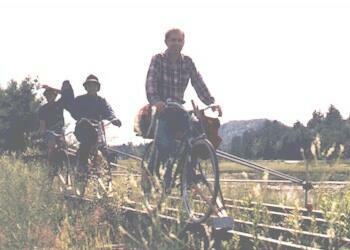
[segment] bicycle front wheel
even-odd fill
[[[181,182],[182,196],[185,208],[192,223],[202,223],[208,218],[215,209],[217,196],[219,189],[219,177],[218,162],[215,150],[210,142],[206,139],[200,139],[194,143],[190,150],[189,156],[187,159],[185,167],[183,168]]]
[[[113,195],[112,178],[110,164],[105,154],[104,154],[102,150],[98,150],[94,156],[92,160],[93,165],[92,168],[93,176],[95,181],[94,186],[95,184],[95,191],[98,198],[100,198],[104,196],[107,197],[112,197]]]
[[[161,206],[164,200],[163,179],[163,173],[161,173],[159,155],[159,153],[155,147],[154,142],[151,142],[146,148],[146,149],[141,162],[141,186],[143,193],[144,203],[146,207],[149,211],[161,210]]]

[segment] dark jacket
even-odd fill
[[[72,104],[74,100],[74,93],[72,88],[69,82],[65,81],[62,85],[61,90],[61,98],[58,100],[52,103],[48,103],[40,107],[39,111],[38,112],[39,120],[41,120],[45,121],[47,129],[54,130],[63,128],[64,124],[64,120],[63,111],[65,109],[69,111],[70,111]]]
[[[103,98],[99,96],[91,96],[87,94],[76,97],[71,108],[71,115],[72,115],[74,119],[79,120],[83,118],[91,119],[100,121],[103,120],[112,120],[116,118],[114,113],[111,107],[104,98]]]

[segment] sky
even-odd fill
[[[326,113],[330,103],[339,109],[344,118],[350,117],[350,100],[348,92],[350,80],[350,4],[343,0],[283,0],[275,1],[207,0],[151,1],[131,0],[127,1],[97,0],[74,1],[42,0],[0,0],[0,85],[4,88],[10,79],[21,81],[27,76],[38,77],[40,82],[59,87],[63,80],[70,80],[77,96],[84,93],[82,85],[87,76],[92,73],[100,79],[101,85],[100,95],[107,99],[123,123],[122,129],[110,128],[107,132],[110,141],[115,144],[137,140],[133,132],[134,117],[139,109],[147,103],[145,92],[145,79],[152,55],[165,51],[164,32],[173,27],[181,28],[185,33],[184,54],[191,56],[217,103],[221,105],[224,113],[221,123],[234,120],[265,118],[280,121],[290,126],[298,120],[305,124],[310,118],[314,109]],[[190,84],[184,96],[188,102],[193,99],[200,103]],[[74,124],[69,115],[65,114],[67,122]]]

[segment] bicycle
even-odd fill
[[[69,158],[67,145],[64,137],[64,133],[58,133],[53,130],[46,130],[46,137],[48,138],[52,137],[55,142],[54,145],[51,157],[47,157],[49,169],[48,180],[48,185],[50,189],[55,181],[56,176],[60,182],[64,187],[60,186],[60,191],[68,190],[72,190],[72,171]]]
[[[179,103],[167,101],[166,103],[165,110],[175,109],[184,113],[187,122],[185,130],[176,139],[176,145],[175,149],[166,160],[162,160],[156,147],[154,140],[147,146],[141,162],[141,185],[144,196],[144,202],[147,209],[151,211],[161,210],[166,197],[170,195],[172,189],[176,186],[180,186],[181,196],[185,208],[191,223],[202,223],[211,215],[215,208],[219,190],[219,177],[218,162],[215,149],[212,144],[208,139],[204,129],[203,112],[208,109],[217,109],[217,106],[212,105],[202,109],[198,109],[192,101],[193,110],[188,112]],[[158,120],[153,109],[151,122],[155,127],[153,131],[157,134]]]
[[[83,118],[77,123],[85,123],[92,130],[90,131],[95,131],[95,134],[85,136],[91,136],[95,137],[92,143],[88,141],[88,148],[88,162],[85,170],[79,169],[76,170],[76,176],[75,180],[76,188],[76,195],[83,197],[85,194],[89,179],[93,185],[93,191],[96,192],[97,197],[100,198],[103,196],[112,197],[112,182],[111,163],[107,148],[106,137],[105,132],[105,128],[108,124],[104,125],[102,121],[93,120],[91,119]],[[77,169],[81,165],[79,157],[81,153],[81,149],[85,142],[80,144],[79,149],[77,153]],[[82,172],[87,170],[87,174]]]

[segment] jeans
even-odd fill
[[[176,140],[181,134],[185,133],[188,128],[187,114],[183,111],[178,109],[170,108],[163,111],[160,115],[158,119],[158,125],[155,132],[155,144],[160,156],[160,160],[164,162],[171,156],[171,154],[175,152],[176,146]]]

